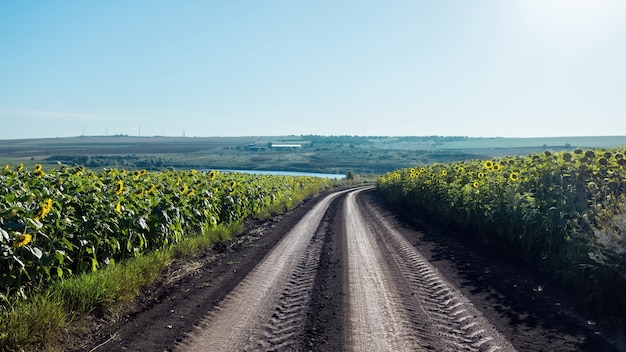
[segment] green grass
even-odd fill
[[[58,297],[47,292],[47,293],[34,295],[26,300],[16,300],[7,305],[0,313],[0,350],[10,352],[14,351],[47,350],[51,348],[51,344],[59,333],[69,326],[71,319],[71,313],[68,312]]]

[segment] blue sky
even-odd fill
[[[0,139],[114,134],[187,136],[318,135],[440,135],[526,137],[598,135],[626,135],[626,2],[615,0],[572,0],[304,1],[120,1],[7,1],[0,2]]]

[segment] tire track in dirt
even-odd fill
[[[271,318],[265,327],[263,338],[256,341],[255,345],[247,346],[245,350],[296,350],[304,334],[304,327],[309,309],[309,304],[317,270],[320,260],[320,252],[323,244],[324,230],[317,230],[305,252],[286,285],[281,295],[277,306]]]
[[[369,206],[358,207],[352,195],[359,192],[353,192],[348,198],[356,209],[362,209],[379,238],[383,252],[405,281],[406,287],[398,289],[405,306],[412,307],[408,318],[412,323],[419,341],[418,345],[423,349],[442,351],[515,351],[514,347],[496,330],[469,300],[445,280],[431,264],[396,230],[378,213]],[[389,272],[393,277],[393,269]]]
[[[345,205],[345,223],[347,240],[346,253],[348,260],[348,320],[348,328],[346,332],[346,346],[349,350],[358,351],[421,351],[419,344],[414,340],[408,312],[405,308],[391,277],[387,275],[387,270],[378,244],[360,212],[354,199],[357,192],[350,192],[347,197]]]
[[[278,345],[289,350],[289,345],[299,340],[295,336],[303,333],[304,321],[307,300],[313,283],[323,241],[315,238],[318,227],[330,203],[338,196],[346,191],[333,193],[322,200],[296,225],[240,284],[216,307],[206,317],[188,337],[186,341],[177,346],[178,351],[231,351],[254,350],[276,350]]]

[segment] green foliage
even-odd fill
[[[506,157],[489,160],[479,160],[446,164],[434,164],[428,167],[405,169],[387,173],[377,181],[378,188],[390,202],[409,208],[427,212],[443,223],[470,229],[477,238],[501,248],[504,256],[516,255],[555,273],[573,278],[611,276],[613,281],[626,278],[626,206],[626,162],[624,149],[592,150],[577,150],[573,152],[547,152],[523,157]]]
[[[0,283],[7,297],[30,287],[44,285],[77,274],[93,272],[117,262],[149,252],[174,247],[182,238],[198,234],[218,234],[217,240],[223,240],[219,233],[210,231],[221,225],[235,224],[276,204],[291,204],[294,197],[302,192],[309,193],[327,183],[326,179],[307,177],[273,176],[232,173],[185,171],[148,172],[144,170],[131,172],[125,170],[111,169],[96,174],[80,166],[70,167],[61,165],[59,169],[45,171],[37,164],[32,170],[20,165],[14,168],[6,165],[0,173]]]

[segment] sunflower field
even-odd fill
[[[518,257],[566,280],[592,279],[613,282],[626,280],[626,149],[590,150],[577,149],[573,152],[547,152],[525,156],[515,156],[486,160],[476,160],[403,169],[385,174],[377,182],[377,188],[390,203],[412,212],[420,211],[443,223],[463,230],[478,240],[491,244],[502,250],[502,255]]]
[[[326,179],[312,177],[270,176],[235,173],[184,171],[148,172],[144,170],[134,171],[111,169],[96,173],[81,166],[62,166],[45,172],[40,164],[29,170],[22,165],[15,167],[7,165],[0,172],[0,287],[5,297],[28,288],[73,275],[93,271],[139,254],[173,246],[185,236],[205,233],[209,229],[238,222],[255,215],[275,204],[289,203],[295,193],[312,193],[328,184]]]

